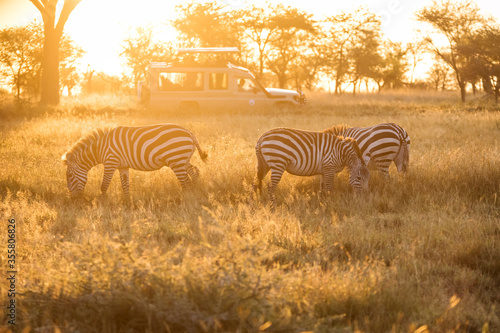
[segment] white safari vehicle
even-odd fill
[[[144,90],[138,92],[142,101],[148,102],[150,106],[181,109],[216,108],[255,108],[273,106],[297,106],[305,103],[304,93],[286,89],[264,88],[248,69],[230,64],[224,66],[192,65],[175,65],[164,63],[151,63],[149,71],[150,77],[149,96],[146,95]],[[179,49],[178,52],[211,53],[237,52],[238,48],[202,48],[198,49]]]

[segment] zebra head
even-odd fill
[[[369,170],[364,161],[360,150],[355,139],[347,138],[342,140],[345,145],[346,163],[350,171],[349,183],[352,188],[357,192],[368,192],[370,174]]]
[[[87,177],[88,171],[81,167],[74,159],[71,155],[64,154],[62,158],[62,162],[67,166],[66,175],[67,182],[67,186],[69,190],[72,197],[78,196],[82,195],[87,181]]]

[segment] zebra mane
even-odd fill
[[[68,165],[68,161],[72,161],[78,156],[79,156],[88,149],[95,145],[102,136],[108,132],[112,128],[100,128],[94,130],[81,138],[62,156],[61,160],[63,164]]]
[[[356,139],[349,137],[337,136],[338,138],[339,139],[348,144],[351,143],[354,151],[358,157],[361,161],[362,164],[366,166],[361,152],[357,143]]]
[[[351,128],[351,126],[344,124],[340,124],[342,125],[336,125],[326,129],[321,132],[325,133],[332,134],[336,136],[342,135],[345,130],[349,128]]]

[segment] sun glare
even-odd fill
[[[130,0],[120,1],[109,1],[87,0],[81,2],[72,14],[64,30],[88,53],[81,59],[84,66],[90,65],[91,69],[105,72],[112,75],[119,75],[123,70],[121,60],[119,56],[123,42],[131,30],[138,26],[151,26],[159,33],[155,34],[163,40],[175,40],[175,31],[167,25],[168,20],[172,19],[174,4],[170,2],[147,0],[142,1],[140,5],[135,1]]]

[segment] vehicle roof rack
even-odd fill
[[[211,47],[205,48],[199,47],[201,48],[178,48],[177,51],[179,53],[211,53],[215,54],[220,53],[239,53],[239,49],[236,47]]]

